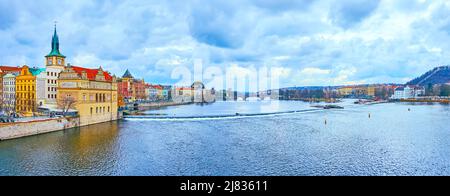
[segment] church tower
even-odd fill
[[[56,29],[56,25],[55,23],[54,33],[52,38],[51,47],[51,51],[46,57],[45,55],[46,61],[46,69],[45,94],[45,105],[57,105],[57,96],[58,80],[60,72],[64,70],[65,66],[65,56],[60,53],[59,48],[59,40]]]
[[[56,25],[55,23],[54,33],[52,38],[51,47],[51,52],[46,56],[46,66],[65,66],[65,59],[66,57],[60,53],[59,48],[59,40],[56,29]]]

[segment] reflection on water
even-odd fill
[[[343,110],[331,110],[275,116],[265,116],[254,118],[225,119],[219,120],[165,121],[126,120],[89,126],[80,128],[0,142],[0,175],[450,175],[450,130],[448,126],[450,110],[448,105],[432,104],[406,104],[401,103],[366,106],[359,106],[342,103],[347,107]],[[239,103],[219,103],[203,106],[192,105],[167,108],[156,112],[170,114],[178,112],[183,115],[204,114],[216,114],[239,111],[243,113],[259,111],[258,102],[247,105]],[[278,109],[268,109],[278,111],[307,108],[310,103],[294,102],[280,102]]]
[[[99,171],[106,170],[114,165],[115,160],[107,160],[116,155],[118,146],[117,139],[119,123],[115,122],[110,123],[105,123],[63,131],[6,141],[0,142],[0,167],[0,174],[40,175],[55,174],[81,174],[84,170],[98,169]]]

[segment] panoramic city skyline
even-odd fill
[[[300,185],[309,186],[290,177],[286,184],[280,176],[450,176],[450,135],[448,124],[450,117],[450,0],[224,0],[220,1],[196,0],[99,0],[55,1],[0,0],[0,176],[152,176],[156,180],[141,187],[154,192],[194,193],[248,193],[305,192]]]
[[[56,20],[61,44],[61,52],[68,57],[67,63],[94,68],[103,67],[120,77],[127,68],[138,78],[143,78],[150,83],[176,83],[177,79],[170,79],[171,73],[176,66],[186,66],[193,71],[194,59],[202,59],[204,67],[215,66],[225,69],[234,66],[257,69],[263,66],[281,67],[280,87],[320,85],[326,86],[333,85],[376,83],[404,83],[437,66],[450,64],[449,46],[450,36],[450,3],[445,1],[403,1],[375,1],[357,0],[333,2],[329,1],[283,1],[282,5],[268,1],[192,2],[187,4],[176,1],[153,2],[139,1],[97,1],[57,2],[53,1],[27,2],[0,0],[0,42],[5,43],[0,46],[0,64],[18,66],[24,65],[45,67],[43,56],[49,52],[50,35]],[[50,10],[56,3],[58,7]]]

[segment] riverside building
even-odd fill
[[[117,82],[116,77],[112,76],[101,68],[96,69],[92,69],[69,65],[61,72],[58,80],[57,95],[58,99],[57,100],[58,108],[63,109],[71,109],[77,111],[80,118],[80,126],[86,125],[110,121],[118,119],[118,105]]]

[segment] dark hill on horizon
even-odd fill
[[[406,85],[416,85],[425,86],[431,84],[433,85],[438,84],[442,84],[449,83],[450,81],[450,66],[440,66],[442,67],[437,67],[427,72],[421,76],[410,81],[411,82],[406,83]]]

